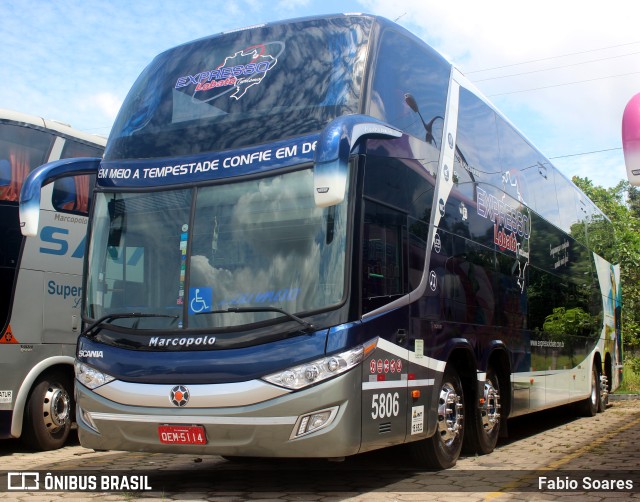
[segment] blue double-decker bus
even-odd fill
[[[620,382],[620,285],[611,225],[601,212],[535,148],[437,52],[395,23],[369,15],[337,15],[262,25],[209,37],[168,50],[153,60],[134,84],[113,126],[102,161],[85,160],[46,165],[23,190],[22,215],[27,230],[39,183],[62,172],[94,167],[97,172],[90,222],[83,294],[83,331],[77,344],[76,373],[77,414],[80,442],[87,448],[261,457],[343,457],[404,442],[420,465],[444,469],[455,464],[462,450],[488,454],[507,431],[507,418],[572,402],[588,416],[606,409],[607,393]]]

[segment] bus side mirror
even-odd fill
[[[11,169],[10,162],[5,159],[0,159],[0,187],[5,187],[10,185],[11,181]]]
[[[27,237],[37,235],[42,187],[48,183],[66,175],[97,174],[101,158],[72,158],[55,161],[45,164],[32,171],[23,183],[20,195],[19,210],[20,225],[22,234]]]
[[[373,117],[362,115],[345,115],[337,118],[330,122],[322,131],[316,149],[314,169],[314,199],[317,207],[325,207],[334,206],[342,202],[345,196],[348,173],[348,161],[353,148],[360,138],[366,137],[381,138],[397,138],[402,136],[402,132]]]
[[[125,211],[124,200],[112,200],[108,202],[108,211],[110,223],[107,247],[114,248],[120,247],[122,233],[124,229],[125,219],[124,221]]]

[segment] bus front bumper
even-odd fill
[[[195,385],[179,386],[111,383],[92,391],[76,381],[77,417],[79,438],[83,447],[99,450],[116,450],[260,457],[305,457],[328,458],[350,456],[360,451],[361,401],[361,373],[355,368],[347,373],[304,390],[289,392],[261,381],[203,386]],[[166,430],[176,431],[184,429],[205,431],[205,439],[186,439],[192,444],[181,444],[185,438],[163,434]],[[309,422],[320,425],[309,432],[299,433],[310,427]],[[189,402],[182,406],[180,398],[189,393]]]

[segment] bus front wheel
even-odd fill
[[[54,372],[41,377],[31,391],[25,410],[22,438],[23,442],[31,449],[44,451],[56,449],[62,447],[68,438],[71,426],[73,405],[72,396],[73,391],[70,379],[60,372]]]
[[[446,469],[455,465],[461,451],[464,433],[464,397],[462,383],[457,371],[453,366],[446,367],[439,393],[437,418],[438,422],[435,434],[429,438],[419,441],[410,444],[414,458],[418,462],[428,468],[441,469]]]

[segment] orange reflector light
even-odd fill
[[[412,390],[411,394],[412,396],[412,398],[416,399],[420,398],[421,394],[420,390]]]
[[[484,398],[480,398],[479,400],[479,404],[482,405],[486,404],[485,403],[485,399]]]

